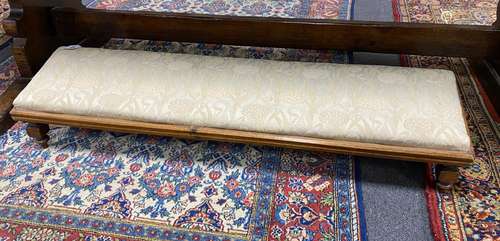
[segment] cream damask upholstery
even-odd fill
[[[200,56],[179,54],[83,48],[71,50],[60,48],[51,57],[14,102],[15,107],[29,110],[154,122],[241,130],[373,143],[463,151],[468,152],[471,145],[463,117],[454,73],[442,70],[379,66],[294,62]]]

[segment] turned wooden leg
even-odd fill
[[[438,165],[436,166],[437,178],[437,186],[440,188],[447,190],[451,189],[456,182],[457,184],[459,175],[458,168],[457,166],[452,166]]]
[[[49,136],[47,134],[49,130],[49,126],[46,124],[36,124],[30,123],[27,128],[27,135],[35,139],[36,141],[41,147],[46,148],[48,147]]]

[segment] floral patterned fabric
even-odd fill
[[[499,212],[500,208],[500,143],[498,118],[493,109],[490,115],[484,104],[489,101],[482,92],[482,88],[465,59],[453,58],[418,56],[403,56],[405,64],[412,67],[436,68],[453,70],[456,75],[464,109],[467,114],[467,119],[475,153],[475,161],[471,166],[460,168],[460,176],[458,184],[451,190],[438,190],[434,183],[435,177],[434,166],[429,166],[426,191],[433,232],[436,240],[456,241],[461,240],[486,240],[495,241],[499,240],[500,232],[499,226],[500,220]],[[452,23],[491,24],[494,20],[494,4],[496,7],[496,1],[483,0],[479,1],[471,1],[457,2],[439,1],[443,9],[453,9],[458,14],[453,14]],[[422,4],[418,5],[418,1],[400,0],[398,5],[400,9],[395,9],[395,14],[403,17],[402,21],[409,22],[418,22],[422,21],[441,22],[441,15],[435,11],[431,11]],[[482,6],[482,10],[473,6]]]
[[[350,57],[345,51],[325,50],[315,50],[297,49],[275,48],[238,46],[216,44],[191,43],[179,42],[151,41],[127,39],[112,39],[106,44],[105,48],[114,49],[131,50],[162,51],[160,52],[178,53],[213,56],[227,56],[239,58],[251,58],[272,60],[289,61],[318,62],[329,63],[327,62],[338,63],[350,63]]]
[[[314,0],[310,1],[298,0],[275,0],[271,1],[253,0],[97,0],[89,3],[87,7],[92,8],[114,10],[148,11],[205,14],[226,15],[251,16],[298,18],[337,19],[350,19],[352,10],[352,0]]]
[[[287,237],[294,237],[298,240],[319,240],[326,237],[342,237],[346,240],[361,240],[360,203],[356,195],[353,163],[351,157],[212,142],[198,142],[139,135],[124,135],[79,129],[57,128],[50,132],[52,140],[48,149],[42,150],[26,136],[24,124],[18,123],[0,139],[0,235],[8,238],[11,234],[22,238],[27,229],[40,229],[48,225],[55,228],[43,232],[56,233],[63,240],[78,230],[91,230],[96,233],[104,232],[111,237],[154,238],[165,240],[283,240]],[[26,226],[17,231],[18,223]]]
[[[207,127],[359,142],[458,151],[467,155],[471,147],[463,116],[454,73],[446,70],[442,70],[388,66],[322,63],[310,63],[294,61],[278,61],[165,53],[146,51],[113,50],[100,48],[89,48],[67,49],[62,47],[56,50],[13,102],[15,108],[37,111],[181,125]],[[64,64],[64,71],[59,71]]]
[[[393,0],[395,9],[394,14],[396,21],[410,22],[429,23],[454,24],[477,25],[491,25],[496,19],[496,13],[497,5],[499,0]]]
[[[4,35],[5,34],[5,30],[3,28],[3,24],[1,24],[3,20],[7,18],[10,12],[10,7],[8,1],[9,0],[0,0],[0,37]]]
[[[8,59],[4,60],[4,62],[0,63],[0,94],[4,92],[12,82],[12,81],[18,77],[19,77],[19,72],[15,63],[15,61],[13,57],[9,57]]]
[[[0,138],[0,237],[25,240],[43,236],[50,240],[133,240],[139,238],[149,238],[170,240],[364,240],[364,222],[359,187],[354,179],[356,166],[351,157],[347,156],[307,152],[256,146],[200,141],[189,141],[142,135],[131,135],[67,128],[53,128],[50,133],[51,143],[48,149],[42,150],[25,133],[25,124],[18,123]],[[105,47],[112,48],[149,50],[276,59],[284,58],[334,62],[345,61],[335,52],[276,49],[127,40],[113,40]]]

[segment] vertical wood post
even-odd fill
[[[3,132],[8,130],[15,122],[11,118],[9,113],[13,106],[13,101],[31,78],[42,65],[49,56],[54,47],[56,42],[53,36],[55,32],[51,26],[49,14],[51,9],[45,8],[23,8],[21,0],[10,0],[10,14],[8,18],[3,21],[3,26],[7,34],[13,38],[12,47],[12,52],[19,71],[21,76],[18,80],[17,78],[0,97],[0,131]]]
[[[76,7],[81,6],[80,0],[9,0],[10,8],[10,14],[8,18],[3,21],[3,26],[7,34],[13,38],[12,45],[12,52],[21,76],[21,78],[14,80],[14,83],[9,86],[5,93],[0,96],[0,132],[6,131],[15,123],[10,117],[9,113],[12,108],[12,103],[15,98],[34,75],[42,66],[56,48],[69,40],[62,40],[61,36],[58,36],[53,21],[51,10],[54,6],[65,4],[71,7]]]

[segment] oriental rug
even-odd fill
[[[213,142],[193,142],[174,139],[139,135],[126,135],[78,129],[60,128],[50,130],[52,140],[48,149],[42,150],[26,136],[24,124],[18,123],[0,138],[0,236],[8,240],[116,240],[120,239],[207,240],[361,240],[363,228],[360,201],[356,191],[359,187],[354,180],[355,165],[349,156],[345,156],[275,149],[271,148]]]
[[[0,23],[5,19],[7,18],[10,12],[10,7],[8,3],[8,0],[0,0]],[[4,35],[5,33],[5,29],[4,31],[3,26],[4,25],[0,24],[0,37]]]
[[[429,166],[426,188],[427,201],[433,234],[436,240],[456,241],[461,240],[499,240],[500,232],[499,226],[500,220],[499,212],[500,208],[500,150],[499,119],[493,108],[486,108],[490,103],[475,75],[465,59],[455,58],[420,56],[402,56],[403,64],[412,67],[439,68],[453,70],[456,74],[462,102],[466,113],[475,153],[475,161],[471,166],[460,168],[460,176],[459,183],[451,190],[438,190],[434,183],[435,171],[434,166]],[[489,24],[494,23],[497,0],[459,1],[430,1],[426,4],[421,1],[405,0],[395,0],[394,16],[401,16],[401,22],[421,22],[483,24]],[[440,7],[438,12],[434,7],[437,3]]]
[[[19,72],[15,63],[14,57],[11,56],[5,60],[1,63],[0,64],[0,94],[2,93],[9,87],[13,80],[14,80],[20,76]]]
[[[272,17],[299,18],[338,19],[343,19],[347,20],[351,18],[353,7],[353,0],[261,0],[88,0],[86,6],[90,8],[106,9],[111,10],[121,10],[167,12],[205,14],[224,15],[249,16]]]
[[[496,19],[496,9],[499,0],[468,0],[464,1],[460,0],[393,0],[394,17],[396,22],[427,23],[453,24],[476,25],[491,25]]]
[[[129,135],[72,128],[53,128],[50,133],[51,140],[49,149],[41,149],[26,134],[26,124],[18,123],[0,138],[0,240],[232,240],[366,240],[366,235],[361,193],[357,172],[358,164],[349,156],[307,152],[267,147],[202,141],[190,141],[142,135]],[[106,44],[107,48],[138,49],[186,53],[289,60],[344,62],[335,51],[315,51],[261,48],[115,39]],[[4,65],[2,76],[16,76],[17,72],[11,69],[13,62]]]

